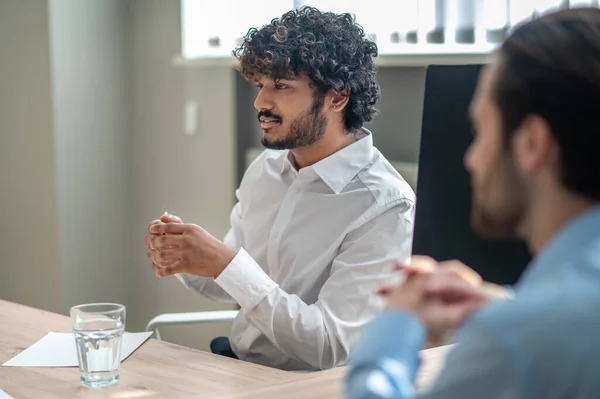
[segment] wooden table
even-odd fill
[[[0,388],[16,399],[27,398],[105,398],[120,399],[143,398],[176,398],[201,397],[207,399],[300,398],[304,399],[319,398],[341,398],[346,367],[314,373],[294,373],[266,367],[156,340],[151,338],[122,363],[120,383],[112,387],[99,389],[87,388],[80,385],[78,367],[56,368],[0,367]],[[49,331],[69,332],[71,327],[69,317],[0,300],[0,365],[41,338]],[[448,347],[441,347],[422,352],[424,363],[419,376],[419,385],[425,385],[436,375],[443,361]]]

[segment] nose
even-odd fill
[[[273,108],[273,104],[267,92],[264,88],[261,88],[255,99],[254,103],[254,107],[259,111],[270,110]]]

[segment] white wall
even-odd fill
[[[131,109],[126,73],[128,65],[129,50],[126,45],[126,3],[119,0],[49,0],[50,39],[52,44],[52,77],[58,201],[58,214],[63,286],[62,308],[65,313],[73,305],[88,302],[113,301],[130,305],[131,204],[130,176],[131,129],[128,122]]]
[[[172,67],[171,58],[180,51],[179,0],[3,0],[0,4],[0,208],[4,228],[0,229],[0,298],[64,313],[74,304],[95,301],[118,301],[128,307],[128,330],[142,330],[151,317],[163,312],[191,311],[224,308],[185,290],[174,278],[157,280],[147,262],[143,240],[148,222],[167,209],[188,221],[199,223],[220,238],[225,235],[233,199],[235,176],[233,121],[234,73],[231,69],[188,71]],[[212,337],[229,333],[228,323],[204,327],[171,328],[163,332],[163,339],[206,349]],[[194,137],[183,134],[183,108],[190,97],[199,102],[199,130]]]
[[[154,276],[146,256],[143,239],[148,223],[166,210],[188,221],[199,224],[221,239],[227,231],[229,213],[233,205],[235,185],[234,96],[234,71],[227,68],[192,70],[174,68],[170,60],[180,51],[180,5],[178,0],[134,0],[129,3],[130,20],[128,36],[131,40],[133,100],[133,150],[131,159],[133,204],[133,261],[131,266],[135,269],[132,284],[137,290],[135,324],[139,326],[148,322],[151,317],[163,312],[177,312],[228,308],[214,303],[186,290],[174,277],[159,279]],[[175,327],[163,330],[163,339],[206,349],[212,337],[229,334],[229,324],[222,324],[198,327]],[[191,137],[184,133],[184,109],[187,99],[195,99],[199,103],[198,133]]]
[[[47,7],[46,2],[34,0],[1,0],[0,5],[0,218],[3,226],[0,230],[0,298],[6,299],[49,310],[59,311],[61,307],[61,290],[62,286],[57,228],[57,214],[56,177],[52,121],[51,75],[50,70]]]
[[[0,244],[0,297],[42,308],[65,313],[74,304],[95,301],[116,301],[129,304],[128,260],[130,253],[130,223],[127,219],[130,203],[128,163],[131,137],[127,123],[128,107],[125,78],[126,64],[124,4],[118,0],[97,1],[91,0],[9,0],[0,2],[0,52],[2,59],[0,70],[0,172],[2,220],[6,223]]]

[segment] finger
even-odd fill
[[[444,302],[451,303],[465,300],[466,299],[487,299],[487,297],[483,291],[477,287],[473,286],[458,276],[453,277],[449,276],[435,275],[425,284],[424,291],[427,296],[433,296],[438,298]]]
[[[166,234],[182,234],[188,230],[189,226],[186,224],[169,222],[169,223],[151,225],[150,230],[151,234],[159,234],[157,235]]]
[[[153,250],[155,249],[155,245],[154,241],[157,236],[149,233],[145,235],[144,240],[145,243],[148,249]]]
[[[445,323],[446,328],[456,328],[465,322],[467,318],[471,316],[474,312],[480,308],[486,303],[484,301],[473,299],[474,300],[465,301],[455,304],[446,309],[443,313],[445,318],[446,318]]]
[[[161,267],[165,267],[173,264],[181,258],[181,252],[178,250],[170,249],[168,250],[163,250],[158,252],[155,258],[154,263]]]
[[[435,276],[430,279],[425,286],[424,291],[427,296],[434,296],[444,301],[458,301],[464,298],[477,297],[482,295],[479,290],[463,280],[459,277],[443,276]]]
[[[157,239],[160,237],[153,234],[149,234],[148,237],[148,249],[150,249],[152,251],[156,251]]]
[[[393,308],[412,309],[419,303],[424,300],[423,295],[423,291],[424,285],[429,277],[428,275],[415,275],[414,277],[406,279],[405,282],[397,287],[393,288],[386,298],[387,300],[387,308]]]
[[[430,273],[435,272],[438,268],[438,264],[433,258],[426,256],[415,255],[410,258],[405,262],[398,263],[396,268],[399,270],[403,270],[410,273],[419,274]]]
[[[162,277],[162,272],[164,269],[165,268],[156,264],[153,264],[153,269],[156,277]]]
[[[181,248],[182,242],[182,235],[171,235],[162,235],[154,236],[154,239],[152,241],[153,249],[161,251],[161,250],[172,249],[177,249]]]
[[[172,215],[170,214],[166,212],[160,217],[160,221],[164,223],[183,223],[182,219],[174,215]]]
[[[160,266],[157,264],[155,259],[156,255],[156,251],[148,251],[147,254],[151,262],[151,266],[154,272],[156,273],[159,268],[160,270]]]
[[[419,275],[430,274],[434,272],[428,268],[424,268],[419,266],[408,264],[399,264],[396,266],[396,270],[402,271],[406,273],[407,276]]]
[[[480,285],[483,281],[481,276],[474,270],[470,268],[463,263],[457,260],[451,260],[451,261],[440,262],[440,269],[452,271],[462,278],[468,282],[473,285]]]
[[[157,272],[155,271],[161,267],[156,263],[155,256],[156,251],[148,251],[147,254],[148,257],[151,262],[151,266],[154,271]]]
[[[428,318],[431,329],[434,334],[442,330],[455,329],[465,322],[473,313],[484,305],[485,301],[474,299],[472,300],[464,301],[449,305],[441,303],[429,305],[430,306]]]
[[[157,276],[164,277],[170,276],[176,274],[185,272],[185,264],[180,260],[178,260],[172,264],[162,267],[156,272]]]
[[[393,281],[388,281],[386,285],[380,287],[375,293],[378,295],[383,296],[387,296],[393,292],[407,281],[410,276],[411,275],[407,276],[403,276],[403,278],[396,280],[398,279],[390,279]]]
[[[151,221],[148,226],[148,231],[149,233],[152,226],[157,224],[161,224],[163,222],[159,219],[157,219],[152,221]]]
[[[151,261],[153,269],[160,268],[159,262],[158,259],[158,252],[156,251],[149,251],[149,255],[148,255]]]
[[[490,299],[506,299],[509,297],[509,293],[507,289],[499,285],[491,283],[483,282],[481,286],[482,292]]]

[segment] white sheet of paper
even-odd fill
[[[0,399],[13,399],[12,397],[7,394],[1,389],[0,390]]]
[[[47,335],[14,357],[3,364],[3,366],[10,367],[74,367],[78,366],[77,350],[73,333],[63,333],[49,332]],[[128,357],[152,335],[152,332],[132,333],[125,332],[123,338],[121,360],[123,361]]]

